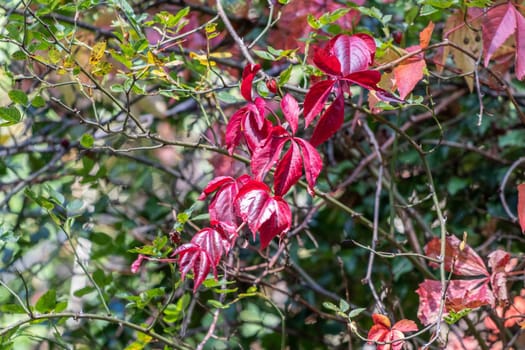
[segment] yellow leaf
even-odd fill
[[[89,64],[94,66],[95,65],[101,60],[104,55],[106,47],[106,41],[101,41],[103,42],[99,42],[93,46],[92,51],[90,55],[89,62]]]
[[[147,61],[148,65],[162,66],[163,64],[163,62],[154,54],[150,51],[148,51],[147,54]]]

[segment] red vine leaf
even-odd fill
[[[471,280],[453,280],[449,281],[445,297],[445,307],[443,317],[447,316],[450,311],[458,312],[466,308],[474,309],[484,305],[494,305],[494,297],[492,292],[488,286],[488,280],[473,279]],[[428,325],[437,321],[439,313],[440,307],[442,286],[440,281],[434,280],[425,280],[415,292],[419,295],[420,301],[418,311],[418,318],[424,325]]]
[[[192,269],[194,274],[194,294],[207,276],[211,269],[216,280],[217,278],[217,266],[222,256],[230,249],[232,242],[230,242],[219,228],[204,228],[193,236],[191,242],[181,245],[173,252],[172,256],[179,255],[178,262],[181,274],[181,278],[184,279],[187,273]]]
[[[490,278],[492,289],[497,300],[501,303],[506,303],[509,299],[507,287],[507,279],[508,273],[512,271],[516,267],[517,263],[517,259],[512,259],[510,254],[500,249],[499,249],[489,254],[488,258],[489,258],[488,264],[491,269],[491,276]]]
[[[269,131],[271,127],[271,123],[265,118],[265,101],[260,98],[256,98],[254,103],[249,103],[234,113],[227,126],[225,138],[227,148],[230,154],[233,154],[235,147],[237,147],[243,137],[244,138],[249,149],[252,154],[260,143],[267,138]]]
[[[286,94],[283,98],[281,102],[281,107],[283,114],[291,129],[293,134],[295,134],[297,130],[298,126],[298,122],[299,112],[300,112],[298,103],[292,95]]]
[[[247,223],[255,238],[256,233],[259,232],[261,245],[261,249],[266,248],[270,242],[275,236],[284,234],[291,228],[291,212],[287,202],[278,196],[271,196],[270,191],[267,185],[259,181],[251,180],[241,188],[235,202],[238,215]]]
[[[277,164],[274,176],[274,190],[276,195],[280,196],[284,196],[292,186],[298,182],[301,177],[303,167],[309,187],[308,191],[312,194],[316,180],[322,169],[322,158],[312,144],[300,138],[291,136],[282,126],[275,126],[264,144],[256,150],[252,157],[251,168],[256,181],[262,181],[273,165]],[[283,149],[288,142],[291,145],[282,158],[280,156]]]
[[[324,113],[321,117],[314,130],[310,143],[315,147],[316,147],[327,140],[338,131],[344,121],[344,99],[343,94],[339,94],[334,101]]]
[[[378,342],[383,342],[388,344],[377,344],[377,350],[402,350],[405,338],[404,333],[418,330],[418,328],[414,321],[405,319],[401,320],[391,327],[391,322],[387,316],[378,314],[373,314],[372,316],[374,324],[369,331],[368,335],[369,343]]]
[[[237,179],[227,176],[215,177],[204,189],[199,198],[199,200],[203,200],[211,194],[211,193],[216,192],[211,199],[209,206],[209,213],[211,225],[217,225],[221,227],[230,234],[237,234],[236,230],[239,224],[239,220],[234,208],[234,201],[238,193],[239,188],[249,181],[250,177],[247,175],[243,175]]]
[[[252,101],[252,87],[253,81],[257,73],[262,67],[258,64],[253,64],[249,63],[243,70],[241,86],[241,93],[244,98],[248,101]]]
[[[324,105],[327,100],[330,93],[336,82],[336,80],[329,79],[321,81],[315,84],[310,88],[305,97],[303,113],[305,118],[305,127],[307,127],[313,120],[317,114],[319,114],[324,107]]]
[[[478,276],[482,275],[488,277],[489,274],[483,261],[475,251],[469,246],[465,244],[462,245],[462,241],[452,235],[446,237],[445,258],[445,269],[457,275],[466,276]],[[440,255],[441,247],[441,240],[436,237],[425,246],[425,252],[427,256],[437,259]],[[435,263],[430,263],[431,266],[437,267],[439,265]]]

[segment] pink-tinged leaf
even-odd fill
[[[373,62],[376,50],[376,48],[375,39],[371,36],[367,34],[363,33],[357,33],[352,36],[360,38],[368,47],[371,57],[371,63]]]
[[[240,142],[242,135],[242,131],[241,124],[246,112],[245,110],[241,109],[233,114],[229,121],[226,129],[225,138],[226,145],[229,153],[231,155],[233,154],[234,150]]]
[[[401,99],[405,99],[413,90],[419,81],[421,81],[423,77],[423,73],[426,66],[425,60],[422,55],[418,55],[410,58],[406,60],[401,64],[394,68],[394,75],[396,83]],[[407,49],[408,52],[418,50],[420,46],[416,46]]]
[[[235,182],[235,179],[229,176],[219,176],[211,180],[208,184],[203,190],[198,199],[202,201],[203,200],[212,193],[216,191],[226,184],[230,183]]]
[[[278,164],[274,176],[274,193],[279,196],[284,196],[292,186],[298,182],[301,177],[303,164],[299,146],[295,142],[291,142],[290,147]]]
[[[210,201],[209,208],[210,222],[215,225],[219,226],[229,234],[236,236],[236,231],[239,224],[240,224],[239,219],[235,211],[234,202],[240,187],[241,187],[251,179],[248,175],[243,175],[236,180],[230,177],[220,177],[213,179],[203,191],[199,199],[203,199],[211,194],[211,193],[216,192]]]
[[[255,237],[256,233],[260,232],[261,249],[264,249],[275,236],[280,235],[288,231],[291,225],[291,212],[287,203],[280,197],[272,197],[267,185],[258,181],[252,180],[241,188],[235,202],[238,215],[245,221]]]
[[[233,154],[234,149],[240,142],[241,138],[244,138],[249,149],[252,153],[262,141],[266,139],[270,130],[271,124],[264,116],[264,100],[257,98],[254,103],[249,103],[234,113],[227,126],[225,138],[227,148],[230,154]]]
[[[341,75],[341,66],[339,61],[335,55],[325,48],[325,49],[314,48],[314,52],[313,61],[315,65],[325,73],[329,75],[337,76]]]
[[[484,61],[484,65],[487,66],[491,57],[495,52],[516,30],[517,25],[516,21],[517,11],[512,3],[510,1],[504,5],[491,7],[491,9],[487,11],[483,19],[482,29],[484,53],[485,57]]]
[[[523,234],[525,231],[525,184],[520,184],[517,186],[518,192],[518,203],[517,207],[519,223]]]
[[[352,82],[361,86],[367,89],[374,90],[379,89],[377,85],[381,79],[381,75],[379,71],[370,70],[363,71],[352,73],[344,77],[342,80],[346,80]]]
[[[280,126],[274,126],[271,131],[265,142],[260,145],[255,151],[252,156],[251,163],[251,167],[254,178],[258,181],[262,181],[267,173],[280,157],[280,154],[284,145],[290,138],[290,136],[286,130]]]
[[[368,40],[366,41],[361,38],[367,34],[362,34],[358,36],[339,35],[330,40],[329,44],[331,53],[337,57],[341,67],[341,74],[344,76],[355,72],[367,70],[369,66],[373,61],[373,57],[375,50],[371,52],[371,42]]]
[[[265,249],[274,237],[281,236],[287,232],[288,232],[291,226],[291,211],[287,202],[280,197],[276,196],[271,200],[273,200],[267,207],[267,211],[270,212],[269,208],[272,208],[272,214],[261,225],[259,229],[261,245],[261,249]]]
[[[404,332],[403,333],[416,331],[419,329],[418,328],[415,322],[411,320],[404,319],[399,321],[391,328],[402,332]]]
[[[497,300],[501,303],[506,303],[509,299],[507,287],[507,274],[515,268],[517,264],[517,259],[512,259],[510,254],[500,249],[499,249],[489,254],[488,258],[489,258],[488,264],[491,269],[491,276],[490,278],[492,289]]]
[[[309,193],[313,196],[315,183],[321,171],[323,166],[322,159],[318,152],[309,142],[299,138],[293,138],[299,145],[301,149],[302,156],[304,164],[305,174],[308,185],[308,189]]]
[[[217,278],[217,267],[222,256],[228,252],[233,242],[231,242],[221,230],[222,229],[218,228],[205,228],[195,234],[192,238],[191,242],[181,245],[173,252],[172,256],[179,255],[178,262],[182,280],[190,270],[193,270],[194,276],[194,293],[199,287],[207,276],[211,269],[216,280]]]
[[[259,64],[252,64],[250,63],[244,68],[243,72],[241,86],[241,93],[244,98],[248,101],[252,101],[252,85],[254,78],[261,67]]]
[[[316,147],[324,142],[337,132],[342,125],[344,121],[344,98],[342,94],[338,95],[319,120],[315,128],[310,142],[312,146]]]
[[[516,50],[515,69],[515,73],[518,79],[521,80],[525,77],[525,19],[520,12],[516,11],[516,20],[517,24],[516,39]]]
[[[445,297],[445,307],[443,317],[448,315],[450,310],[458,312],[466,308],[474,309],[486,305],[494,305],[494,296],[488,286],[488,277],[483,279],[461,280],[451,280],[448,285],[447,291]],[[441,282],[434,280],[425,280],[416,291],[420,299],[418,311],[418,318],[424,325],[428,325],[437,321],[441,299]]]
[[[469,246],[465,244],[464,248],[461,251],[460,246],[462,241],[453,235],[447,236],[445,252],[445,269],[457,275],[468,276],[490,276],[483,261],[475,251]],[[440,239],[434,237],[425,247],[425,252],[427,256],[437,259],[440,254],[441,246]],[[438,263],[430,263],[431,266],[437,267]]]
[[[404,343],[404,332],[417,331],[417,325],[412,321],[404,319],[398,322],[392,327],[389,319],[386,315],[374,314],[372,316],[374,324],[369,331],[368,335],[369,343],[378,342],[387,344],[377,344],[377,350],[401,350]]]
[[[299,107],[298,103],[292,95],[286,94],[283,98],[281,102],[281,107],[284,116],[290,127],[292,131],[292,135],[296,133],[298,127]]]
[[[310,88],[305,97],[304,104],[303,112],[305,119],[305,127],[307,127],[313,120],[317,114],[319,114],[324,107],[326,101],[336,82],[336,80],[329,79],[321,81],[315,84]]]

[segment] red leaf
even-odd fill
[[[523,234],[524,231],[525,233],[525,184],[519,184],[517,188],[518,190],[518,209],[517,207],[519,223]]]
[[[398,322],[392,327],[389,319],[386,315],[374,314],[372,316],[374,324],[369,331],[368,335],[369,343],[376,342],[383,342],[387,344],[377,344],[377,350],[398,350],[402,349],[404,342],[404,332],[418,331],[417,325],[413,321],[405,319]]]
[[[290,136],[286,130],[280,126],[274,126],[269,135],[263,144],[254,151],[251,161],[251,167],[254,177],[258,181],[262,181],[267,173],[279,158],[281,151],[285,144],[290,138]]]
[[[349,36],[347,35],[339,35],[331,39],[327,48],[333,56],[336,56],[340,64],[340,73],[344,76],[353,73],[366,70],[373,61],[373,57],[375,52],[375,44],[373,39],[366,34]]]
[[[265,102],[260,98],[256,98],[254,103],[249,103],[245,106],[234,113],[227,126],[225,138],[227,147],[230,154],[233,154],[234,149],[239,143],[243,136],[249,149],[252,154],[260,143],[267,138],[272,124],[264,117]]]
[[[249,181],[250,177],[248,175],[244,175],[235,180],[234,178],[224,176],[213,179],[205,188],[199,198],[201,201],[212,193],[216,192],[210,201],[209,208],[210,222],[219,226],[231,235],[237,235],[236,231],[239,224],[239,220],[235,211],[234,200],[238,193],[239,188]]]
[[[365,70],[367,71],[362,71],[350,74],[344,77],[342,80],[346,80],[352,82],[361,86],[368,89],[375,90],[379,89],[377,85],[381,79],[381,75],[379,71],[369,70]]]
[[[276,195],[283,196],[292,186],[298,182],[301,177],[303,164],[299,147],[295,142],[291,142],[290,147],[278,164],[274,176],[274,190]]]
[[[450,310],[457,312],[466,308],[476,308],[485,305],[494,305],[494,297],[492,292],[488,287],[488,278],[483,279],[463,280],[451,280],[448,285],[447,291],[445,297],[445,309],[442,317],[447,316]],[[418,311],[418,319],[425,325],[433,323],[437,321],[441,299],[441,282],[434,280],[425,280],[416,291],[420,299]]]
[[[404,333],[409,332],[417,331],[419,329],[418,328],[415,322],[411,320],[404,319],[399,321],[391,328],[397,330],[398,330]]]
[[[249,63],[244,69],[243,72],[241,86],[241,93],[244,98],[248,101],[252,101],[252,85],[254,77],[261,68],[260,64],[253,64]]]
[[[299,107],[298,103],[292,95],[286,94],[283,98],[281,102],[281,107],[283,114],[291,129],[294,135],[298,127]]]
[[[314,193],[314,187],[316,180],[319,175],[321,171],[323,166],[322,159],[317,150],[308,142],[302,139],[298,138],[293,139],[300,145],[304,164],[305,174],[309,187],[309,191],[312,196]]]
[[[330,79],[321,81],[315,84],[310,88],[305,97],[303,113],[305,118],[305,127],[307,127],[313,120],[317,114],[319,114],[324,107],[324,105],[336,81]]]
[[[179,255],[178,263],[181,274],[181,278],[184,279],[186,274],[193,269],[194,277],[194,294],[207,276],[211,268],[216,280],[217,278],[217,272],[216,268],[219,263],[222,256],[230,249],[232,242],[229,241],[219,228],[204,228],[193,236],[191,242],[180,246],[173,252],[172,256]]]
[[[238,215],[247,223],[254,236],[258,232],[260,233],[261,249],[266,248],[269,243],[275,236],[283,234],[288,231],[291,225],[291,213],[288,205],[280,196],[272,197],[267,185],[259,181],[251,180],[241,188],[235,202]]]
[[[499,6],[495,6],[488,10],[484,18],[482,28],[483,38],[484,54],[485,56],[484,65],[487,66],[491,57],[494,53],[516,30],[517,25],[516,20],[516,16],[521,16],[512,3],[509,2],[504,5]]]
[[[344,98],[342,94],[339,94],[329,107],[321,117],[315,128],[310,142],[312,146],[316,147],[324,142],[337,132],[343,123],[344,119]]]
[[[507,302],[509,298],[506,283],[507,285],[507,274],[514,269],[517,264],[517,259],[512,259],[510,254],[500,249],[499,249],[489,254],[489,259],[488,264],[492,271],[490,279],[493,292],[498,301],[505,303]]]
[[[422,54],[418,56],[412,57],[406,60],[401,64],[395,67],[393,71],[395,77],[396,83],[399,93],[401,99],[405,99],[413,90],[419,81],[421,81],[423,77],[423,72],[426,66],[425,61]],[[415,47],[406,48],[408,52],[418,50],[420,46],[413,46]]]
[[[445,251],[445,269],[450,272],[453,271],[453,274],[465,276],[490,276],[483,261],[475,251],[471,247],[466,244],[462,250],[460,248],[461,241],[456,237],[451,235],[452,236],[447,236]],[[427,256],[438,259],[437,258],[440,254],[441,246],[440,239],[434,237],[425,247],[425,252]],[[431,263],[430,265],[436,267],[439,265],[435,263]]]
[[[314,48],[314,52],[313,61],[316,66],[324,72],[330,75],[337,76],[341,74],[341,65],[339,61],[335,55],[329,50],[325,49]]]

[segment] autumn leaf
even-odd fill
[[[420,53],[405,60],[394,68],[395,85],[396,85],[401,99],[404,100],[413,90],[417,84],[423,79],[424,71],[426,69],[426,65],[424,57],[424,53]],[[428,46],[434,26],[434,22],[430,22],[427,26],[420,34],[420,44],[406,48],[406,53],[417,51]]]
[[[245,140],[249,150],[253,153],[257,148],[267,137],[271,128],[271,124],[265,117],[265,101],[257,96],[254,102],[250,102],[245,106],[234,113],[227,124],[225,139],[227,148],[231,155],[242,139]]]
[[[89,59],[89,64],[93,66],[97,65],[100,62],[104,55],[106,47],[106,41],[102,41],[97,43],[93,46]]]
[[[466,276],[490,276],[483,261],[480,257],[469,245],[465,245],[462,250],[460,246],[462,242],[455,236],[451,235],[446,237],[445,256],[445,271],[452,272],[457,275]],[[441,240],[438,238],[433,238],[425,247],[425,252],[427,256],[437,259],[441,254]],[[438,267],[438,264],[431,262],[430,266]]]
[[[377,350],[399,350],[403,348],[404,340],[404,333],[416,331],[418,330],[418,328],[414,321],[405,319],[399,321],[392,327],[389,319],[387,316],[379,314],[373,314],[372,317],[374,323],[369,331],[368,336],[369,343],[380,342],[377,345]],[[387,343],[385,344],[379,344],[381,343]]]
[[[187,273],[192,269],[194,276],[194,286],[193,290],[194,294],[207,276],[211,269],[216,280],[217,278],[217,267],[222,256],[230,250],[232,243],[226,236],[219,227],[209,228],[209,227],[201,230],[193,236],[191,242],[181,245],[173,252],[172,256],[178,256],[178,263],[181,274],[181,278],[184,279]]]
[[[301,176],[303,167],[308,184],[308,190],[312,195],[315,182],[322,168],[322,161],[321,157],[313,145],[307,141],[291,135],[281,126],[274,126],[266,141],[254,152],[251,162],[251,168],[256,180],[262,181],[273,165],[276,164],[276,170],[274,176],[274,190],[276,195],[283,196],[287,193],[292,186],[297,183]],[[287,143],[289,147],[284,156],[280,158],[281,153]]]
[[[443,30],[443,37],[447,39],[451,42],[461,47],[466,51],[478,58],[482,49],[481,33],[472,28],[480,28],[480,21],[471,18],[480,16],[477,12],[470,9],[465,16],[463,11],[458,11],[448,17]],[[473,72],[476,67],[476,61],[470,56],[464,52],[449,46],[443,47],[442,61],[438,66],[438,71],[442,73],[445,61],[450,53],[456,68],[463,74]],[[474,78],[473,73],[464,76],[465,81],[470,91],[473,91],[474,83]]]
[[[483,34],[484,60],[484,65],[488,66],[490,59],[495,53],[505,42],[508,38],[515,34],[516,53],[515,56],[515,70],[517,78],[521,80],[525,77],[525,19],[522,14],[518,11],[512,2],[505,3],[507,4],[495,6],[488,10],[483,18],[482,30]]]
[[[248,175],[243,175],[237,179],[227,176],[222,176],[214,178],[204,189],[199,198],[199,200],[203,200],[215,192],[210,202],[208,209],[212,225],[216,225],[221,227],[230,234],[236,235],[236,230],[240,222],[240,221],[235,211],[234,202],[240,188],[251,179]]]
[[[261,250],[266,248],[273,238],[279,235],[286,233],[291,227],[291,212],[288,203],[279,196],[272,196],[267,185],[259,181],[251,180],[240,189],[235,202],[238,215],[247,223],[255,238],[257,231],[260,237]]]

